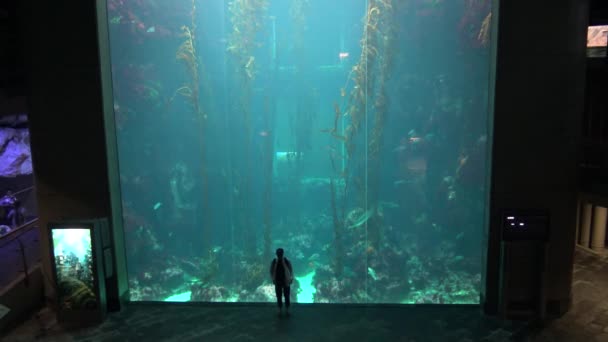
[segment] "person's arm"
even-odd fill
[[[287,259],[286,258],[287,266],[293,278],[293,270],[291,262]]]
[[[270,270],[270,274],[272,280],[273,275],[274,267],[276,260],[277,259],[273,259],[272,263],[271,261]]]

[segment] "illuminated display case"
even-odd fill
[[[75,322],[90,323],[102,321],[105,316],[106,309],[105,296],[105,279],[101,254],[102,250],[101,243],[100,231],[94,223],[89,221],[82,222],[63,222],[49,223],[48,227],[49,237],[51,244],[51,258],[57,296],[58,319],[62,322]]]

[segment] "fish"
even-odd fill
[[[398,206],[400,205],[394,202],[380,201],[379,203],[379,207],[387,208],[392,209],[400,207]]]
[[[154,203],[153,210],[158,210],[162,205],[162,203],[160,202],[157,202],[155,205]]]
[[[468,155],[461,154],[459,157],[457,162],[458,164],[456,171],[456,175],[459,176],[461,175],[463,169],[467,163],[468,159]]]
[[[375,208],[370,208],[355,222],[347,227],[349,229],[355,228],[360,226],[364,224],[373,214]]]
[[[477,39],[479,43],[483,46],[486,46],[489,41],[490,37],[491,26],[492,12],[490,12],[484,19],[482,23],[481,28],[478,34]]]
[[[396,147],[393,150],[393,152],[402,152],[406,150],[407,148],[407,146],[405,145],[400,145]]]
[[[376,281],[378,278],[376,272],[370,267],[367,268],[368,272],[368,273],[372,279]]]
[[[156,30],[154,26],[149,27],[146,31],[148,33],[154,33]]]
[[[254,56],[250,56],[246,64],[245,63],[245,68],[248,69],[252,66],[255,60],[255,57]]]

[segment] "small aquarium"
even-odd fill
[[[217,0],[129,1],[107,0],[99,22],[108,29],[111,64],[111,99],[118,152],[124,230],[131,301],[270,302],[276,299],[269,272],[276,248],[283,248],[296,276],[291,291],[294,303],[479,304],[487,211],[491,117],[494,14],[491,0],[334,0]]]
[[[52,249],[57,288],[57,293],[60,310],[94,310],[99,307],[99,303],[96,286],[95,261],[93,257],[93,251],[92,230],[88,227],[79,228],[73,227],[67,228],[55,226],[51,228]]]

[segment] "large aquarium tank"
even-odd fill
[[[295,271],[291,301],[305,303],[479,304],[488,200],[490,129],[492,5],[490,0],[107,0],[113,99],[130,295],[131,301],[275,302],[275,292],[269,275],[276,248],[283,248]]]

